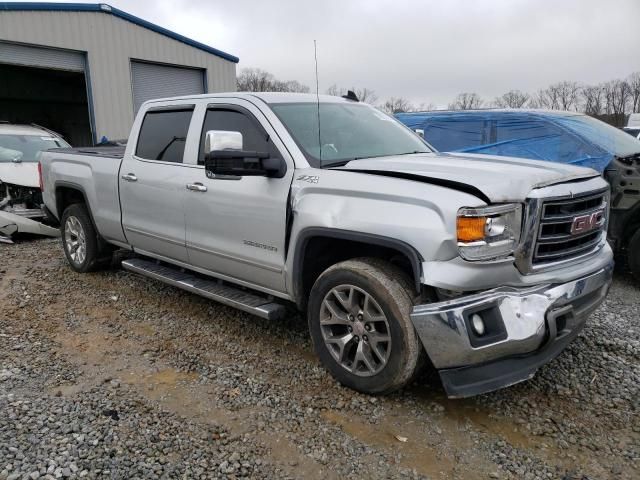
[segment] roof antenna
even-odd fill
[[[345,99],[357,102],[359,102],[359,99],[354,91],[350,90],[348,90],[347,94],[342,96],[342,98],[346,98]]]
[[[317,49],[317,44],[314,38],[314,50],[315,64],[316,86],[317,107],[318,129],[319,155],[320,162],[322,160],[322,146],[321,140],[320,117],[320,112],[319,89],[318,72]]]

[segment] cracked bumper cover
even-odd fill
[[[51,227],[31,218],[4,211],[0,211],[0,241],[4,242],[11,242],[11,236],[16,233],[29,233],[43,235],[53,237],[59,237],[60,233],[59,229]]]
[[[436,303],[415,306],[411,315],[412,322],[433,364],[438,370],[444,387],[449,397],[456,398],[478,395],[530,379],[540,367],[554,358],[578,335],[588,317],[602,302],[606,296],[612,279],[613,266],[612,262],[596,272],[561,284],[551,284],[522,288],[504,287]],[[477,335],[472,328],[470,319],[473,314],[480,314],[488,328],[484,335]]]

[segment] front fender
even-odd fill
[[[299,295],[299,277],[305,242],[315,233],[330,232],[332,236],[341,236],[348,239],[390,247],[405,253],[411,261],[444,260],[455,258],[458,254],[455,235],[457,210],[464,206],[482,206],[484,202],[469,194],[417,181],[376,176],[355,172],[309,169],[311,172],[297,170],[292,188],[291,209],[293,218],[286,266],[288,291]],[[424,283],[421,266],[416,265],[416,283]]]

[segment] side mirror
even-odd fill
[[[239,178],[243,176],[262,176],[282,178],[286,171],[286,164],[283,159],[271,158],[268,152],[248,151],[243,149],[243,140],[241,132],[212,130],[206,132],[204,149],[205,157],[205,171],[208,178]]]
[[[212,151],[227,150],[243,150],[243,138],[241,132],[231,131],[227,131],[211,130],[206,132],[205,137],[205,143],[204,147],[205,151],[205,155],[209,155]]]
[[[424,130],[422,129],[415,129],[415,132],[420,138],[424,139]]]

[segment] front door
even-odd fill
[[[186,241],[190,264],[228,277],[278,292],[285,292],[284,276],[285,248],[288,197],[293,175],[293,162],[274,130],[270,126],[257,107],[246,101],[236,99],[232,105],[222,99],[206,106],[198,156],[199,170],[193,170],[188,184],[202,184],[202,188],[187,191],[185,198],[186,226]],[[269,152],[272,157],[284,158],[287,163],[287,174],[282,178],[251,176],[232,179],[208,179],[204,170],[204,134],[210,130],[236,131],[242,133],[244,150],[263,151]]]
[[[135,152],[127,150],[120,172],[120,192],[123,228],[128,242],[137,251],[184,263],[189,262],[186,249],[184,203],[187,182],[193,175],[189,172],[196,171],[195,167],[183,164],[183,159],[187,134],[193,111],[193,106],[183,108],[150,110],[146,113],[141,126]]]

